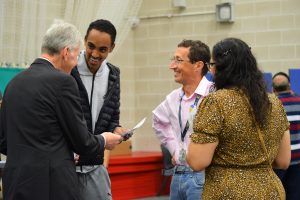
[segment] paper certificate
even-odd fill
[[[132,136],[134,131],[142,126],[146,120],[146,117],[144,117],[141,121],[134,126],[135,127],[126,132],[121,135],[123,139],[122,141],[126,141],[127,140]]]

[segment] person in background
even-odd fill
[[[127,130],[119,125],[120,111],[120,69],[107,61],[107,57],[113,50],[115,46],[115,41],[117,32],[113,24],[107,20],[101,19],[92,22],[88,28],[84,40],[85,50],[80,52],[78,60],[78,65],[73,69],[71,74],[76,80],[79,90],[81,103],[89,131],[95,135],[101,134],[105,131],[113,132],[117,134],[121,134]],[[87,200],[94,199],[112,199],[110,179],[106,168],[103,164],[104,157],[97,157],[92,154],[90,155],[80,155],[77,168],[77,172],[81,186],[80,191],[80,197]],[[107,156],[107,151],[105,151]]]
[[[192,129],[194,115],[200,103],[203,99],[214,88],[213,83],[208,81],[205,76],[208,70],[205,64],[210,61],[210,51],[208,46],[202,42],[197,40],[184,40],[178,44],[178,45],[173,58],[171,60],[170,69],[174,71],[174,81],[182,85],[182,86],[168,94],[165,100],[153,110],[153,122],[152,126],[162,145],[164,145],[169,151],[172,156],[172,161],[175,166],[170,189],[170,199],[185,199],[192,200],[199,199],[202,192],[205,176],[204,171],[196,172],[192,170],[186,162],[185,157],[187,151],[187,147],[190,142],[190,136]]]
[[[281,101],[283,105],[287,115],[287,117],[290,123],[291,153],[291,162],[289,167],[285,170],[275,169],[275,173],[278,175],[282,182],[286,192],[286,200],[295,200],[300,199],[300,191],[298,185],[300,185],[300,97],[296,95],[291,91],[290,84],[290,78],[286,73],[282,72],[278,72],[273,76],[272,81],[273,91]]]
[[[80,104],[78,90],[75,80],[69,75],[72,69],[76,64],[80,49],[81,37],[79,32],[72,24],[60,22],[52,25],[47,31],[42,41],[41,56],[34,61],[29,68],[15,76],[9,83],[6,88],[0,115],[0,152],[7,155],[3,176],[3,185],[4,199],[31,199],[58,200],[79,199],[79,192],[78,181],[76,173],[73,152],[82,155],[91,155],[102,157],[104,148],[111,149],[121,141],[121,136],[108,132],[95,136],[88,132]]]
[[[202,102],[197,112],[194,123],[194,128],[191,138],[191,142],[188,149],[187,161],[195,171],[200,171],[205,169],[206,177],[202,199],[285,199],[285,194],[284,189],[280,181],[272,169],[272,166],[276,168],[287,168],[290,162],[291,155],[290,148],[289,124],[285,112],[281,103],[274,94],[268,95],[262,72],[258,69],[255,57],[253,55],[250,48],[246,43],[239,39],[233,38],[227,38],[214,45],[212,53],[212,60],[209,66],[213,68],[214,80],[217,91],[207,96]]]

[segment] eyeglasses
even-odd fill
[[[206,64],[208,68],[209,69],[213,69],[211,68],[215,67],[216,63],[214,62],[207,62]]]
[[[173,62],[177,65],[181,64],[183,62],[190,62],[191,64],[191,61],[181,59],[179,58],[173,57],[169,60],[171,60],[171,62]]]

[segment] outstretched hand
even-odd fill
[[[122,137],[120,135],[109,132],[105,132],[101,134],[103,135],[101,136],[105,137],[106,142],[105,147],[106,149],[110,150],[114,149],[116,145],[117,145],[122,141]]]

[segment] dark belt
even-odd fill
[[[186,166],[180,165],[176,165],[174,168],[174,174],[179,174],[190,173],[194,172],[191,168]]]

